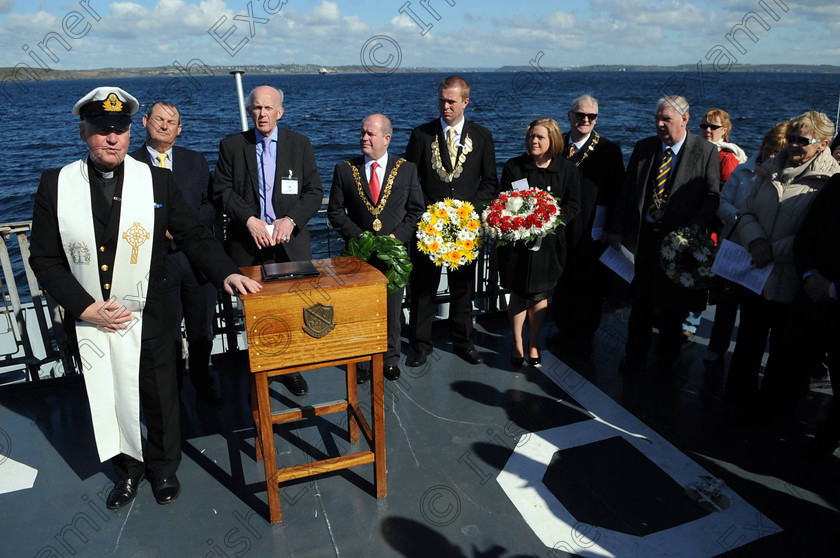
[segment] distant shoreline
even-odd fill
[[[171,66],[136,68],[109,68],[86,70],[46,70],[19,65],[15,67],[0,68],[3,83],[82,79],[108,79],[115,78],[184,77],[188,68]],[[234,70],[241,70],[250,75],[295,75],[318,74],[323,66],[307,64],[285,64],[280,65],[208,66],[189,72],[192,77],[203,75],[226,75]],[[615,65],[598,65],[560,68],[556,67],[540,67],[541,71],[552,72],[679,72],[694,73],[698,71],[696,63],[673,66]],[[753,73],[758,72],[785,73],[840,73],[840,66],[824,65],[769,64],[765,65],[734,65],[725,72]],[[534,71],[533,66],[505,66],[497,68],[435,68],[415,67],[397,69],[401,73],[434,73],[457,72],[461,73],[484,72],[507,72]],[[368,69],[359,65],[329,67],[328,75],[365,73]],[[704,65],[703,71],[707,73],[715,72],[712,67]]]

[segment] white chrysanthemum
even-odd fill
[[[669,246],[664,246],[661,251],[661,256],[668,261],[673,261],[676,256],[676,252],[673,248]]]
[[[521,197],[513,197],[509,198],[505,205],[506,210],[511,212],[515,212],[519,211],[522,207],[524,203]]]
[[[694,279],[688,274],[682,274],[680,277],[680,284],[688,288],[692,287],[694,284]]]

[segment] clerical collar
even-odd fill
[[[122,163],[113,169],[106,171],[102,171],[96,168],[92,161],[91,162],[89,158],[89,167],[94,173],[96,177],[102,180],[109,180],[113,179],[117,170]]]

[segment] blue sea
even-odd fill
[[[813,108],[827,113],[833,121],[837,112],[840,77],[836,74],[715,72],[709,69],[696,73],[662,72],[544,72],[538,67],[518,72],[479,72],[462,74],[472,87],[466,117],[488,127],[494,135],[499,173],[506,160],[524,152],[524,127],[534,118],[544,116],[556,118],[564,131],[569,127],[565,117],[570,102],[579,94],[590,93],[600,100],[597,131],[621,145],[627,163],[635,141],[654,133],[653,115],[657,98],[675,92],[684,95],[691,104],[689,129],[696,134],[704,111],[718,106],[731,114],[734,128],[730,139],[751,155],[756,151],[765,132],[776,123]],[[192,76],[182,75],[154,78],[48,81],[5,84],[3,130],[7,143],[3,153],[7,170],[0,185],[0,223],[31,219],[34,196],[41,172],[84,156],[86,149],[77,132],[78,119],[71,114],[76,101],[96,86],[112,85],[121,87],[139,99],[142,111],[156,100],[172,100],[182,111],[183,129],[178,144],[204,153],[212,169],[217,159],[219,140],[241,129],[234,77],[226,73],[210,76],[194,71]],[[358,130],[363,117],[374,112],[386,113],[394,123],[391,154],[403,153],[412,127],[437,117],[437,85],[446,73],[398,73],[377,76],[364,73],[325,75],[243,75],[244,92],[264,83],[283,89],[285,113],[279,124],[311,138],[326,196],[335,164],[358,154]],[[135,118],[130,150],[143,143],[144,133],[139,114]],[[315,230],[327,227],[322,220],[311,224]]]

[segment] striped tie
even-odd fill
[[[655,182],[655,190],[652,203],[651,208],[659,207],[664,201],[666,188],[673,165],[673,158],[674,154],[670,148],[667,148],[663,155],[662,161],[659,167]]]

